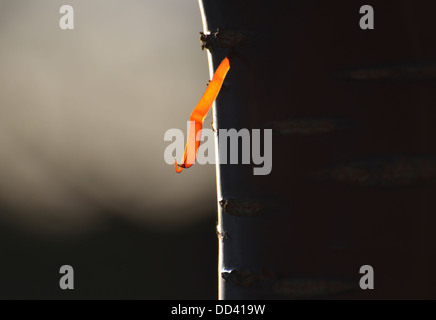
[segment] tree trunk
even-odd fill
[[[215,129],[269,128],[273,130],[273,166],[270,176],[253,175],[253,166],[217,163],[219,258],[219,295],[220,299],[297,298],[435,298],[435,238],[436,132],[435,119],[436,42],[433,35],[436,25],[433,15],[436,8],[434,1],[372,1],[375,14],[375,30],[362,30],[359,26],[361,1],[223,0],[199,0],[206,31],[217,32],[206,40],[211,53],[210,63],[215,69],[225,56],[231,55],[231,68],[214,108],[214,125]],[[359,269],[364,265],[371,265],[375,272],[375,290],[361,290]]]

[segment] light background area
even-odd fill
[[[135,224],[160,229],[168,229],[195,222],[216,212],[215,173],[213,165],[195,166],[178,174],[164,162],[164,151],[169,142],[162,141],[165,131],[171,128],[179,128],[186,132],[186,121],[205,89],[209,78],[206,53],[200,49],[199,31],[203,30],[197,0],[70,0],[66,2],[51,0],[0,0],[0,204],[5,210],[0,210],[0,220],[34,231],[65,234],[95,230],[110,214]],[[73,5],[75,12],[75,30],[65,32],[59,28],[59,8],[65,4]]]

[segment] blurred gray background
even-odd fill
[[[186,131],[186,121],[205,89],[209,78],[206,53],[201,51],[198,32],[203,30],[197,0],[71,0],[67,2],[55,0],[0,0],[0,298],[216,298],[215,173],[213,165],[195,166],[178,174],[164,160],[164,150],[170,143],[163,140],[164,132],[172,127]],[[58,287],[59,269],[62,264],[72,264],[76,273],[76,291],[63,293]],[[60,30],[59,25],[59,8],[65,4],[73,5],[75,12],[75,30]]]

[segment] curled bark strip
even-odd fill
[[[217,69],[203,96],[200,101],[192,112],[190,118],[190,126],[187,143],[185,149],[183,159],[179,166],[175,160],[175,169],[177,173],[182,172],[183,168],[190,168],[195,162],[200,141],[199,137],[197,137],[198,133],[201,131],[204,120],[210,108],[217,97],[220,91],[225,78],[230,67],[230,63],[228,58],[225,58],[221,63]]]

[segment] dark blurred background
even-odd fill
[[[0,0],[0,299],[25,298],[213,299],[217,297],[216,273],[217,265],[215,170],[213,166],[200,166],[177,175],[173,167],[164,162],[164,150],[169,143],[163,140],[164,132],[172,127],[186,131],[187,118],[206,87],[209,77],[206,53],[201,51],[198,32],[203,30],[197,0],[72,0],[65,3],[61,1]],[[68,264],[74,267],[75,273],[75,290],[67,292],[59,289],[59,267]],[[66,3],[75,9],[75,30],[64,31],[59,28],[59,8]]]

